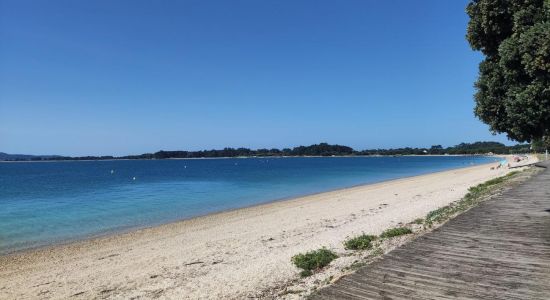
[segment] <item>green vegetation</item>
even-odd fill
[[[152,157],[157,159],[170,158],[188,158],[211,157],[233,157],[256,156],[268,157],[271,156],[321,156],[344,155],[351,155],[354,150],[350,147],[339,145],[332,145],[325,143],[318,144],[307,146],[299,146],[292,149],[288,148],[285,148],[281,150],[275,148],[271,149],[261,149],[253,150],[246,148],[240,148],[236,149],[232,148],[225,148],[221,150],[185,151],[160,151],[152,154]]]
[[[296,267],[303,269],[303,271],[299,274],[303,277],[306,277],[312,275],[314,270],[317,270],[327,266],[330,262],[338,257],[335,253],[325,248],[322,248],[317,250],[308,252],[304,254],[299,254],[292,257],[292,261]]]
[[[428,213],[425,219],[426,219],[426,224],[430,225],[434,223],[438,223],[443,221],[456,212],[459,212],[452,206],[446,206],[432,211]]]
[[[345,249],[352,250],[361,250],[370,249],[372,246],[372,241],[374,241],[377,237],[373,235],[369,235],[363,234],[362,235],[352,238],[344,242],[344,245]]]
[[[463,143],[450,147],[445,148],[440,145],[434,145],[429,148],[408,148],[410,147],[393,149],[380,149],[364,150],[355,152],[356,155],[422,155],[429,154],[433,155],[454,154],[485,154],[491,152],[495,154],[530,153],[530,144],[520,144],[513,146],[507,146],[498,142],[475,142],[473,143]]]
[[[467,30],[467,39],[473,49],[480,51],[486,56],[479,66],[479,76],[475,84],[476,90],[475,99],[476,103],[475,115],[490,126],[491,131],[498,133],[506,133],[509,138],[522,142],[541,141],[549,141],[550,135],[550,0],[472,0],[466,10],[470,18]]]
[[[476,205],[483,200],[485,196],[489,195],[493,191],[519,172],[520,171],[515,171],[503,176],[499,177],[470,188],[467,193],[460,201],[438,209],[428,213],[425,219],[425,224],[430,226],[434,223],[439,223],[445,221],[455,214],[466,210]]]
[[[530,153],[530,144],[520,144],[513,146],[507,146],[501,143],[495,142],[476,142],[474,143],[463,143],[450,147],[445,148],[440,145],[434,145],[429,148],[409,148],[387,149],[365,150],[356,153],[362,155],[420,155],[429,154],[433,155],[454,154],[485,154],[491,152],[495,154]]]
[[[543,153],[548,149],[550,149],[550,136],[547,136],[542,139],[533,141],[531,144],[531,147],[534,152],[539,153]]]
[[[458,145],[445,148],[440,145],[435,145],[428,148],[409,148],[411,147],[392,149],[374,149],[358,151],[346,146],[323,143],[307,146],[301,146],[293,148],[275,149],[261,149],[253,150],[246,148],[225,148],[221,150],[179,151],[160,151],[153,153],[147,153],[139,155],[133,155],[117,157],[111,156],[84,156],[80,157],[54,156],[12,155],[0,152],[0,161],[32,161],[55,160],[101,160],[124,159],[158,159],[181,158],[209,158],[232,157],[270,157],[293,156],[297,157],[302,156],[341,156],[394,155],[423,155],[430,154],[434,155],[453,154],[485,154],[491,152],[495,154],[530,153],[530,144],[520,144],[513,146],[507,146],[501,143],[495,142],[476,142],[474,143],[462,143]]]
[[[422,224],[424,223],[424,219],[422,218],[418,218],[414,220],[413,223],[416,224]]]
[[[412,231],[410,228],[404,227],[395,227],[397,228],[392,228],[385,231],[379,236],[382,238],[389,238],[404,235],[412,233]]]

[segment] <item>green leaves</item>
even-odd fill
[[[481,51],[486,55],[493,55],[497,53],[500,43],[512,33],[513,24],[512,20],[513,16],[511,9],[511,1],[501,0],[474,0],[467,6],[466,11],[470,18],[467,31],[467,39],[470,43],[473,49]]]
[[[299,254],[292,257],[292,261],[296,267],[303,269],[300,276],[305,277],[311,275],[314,270],[320,269],[328,265],[330,262],[338,257],[335,253],[325,248],[322,248],[317,250],[308,252],[304,254]]]
[[[377,237],[373,235],[369,235],[363,234],[362,235],[352,238],[344,242],[344,245],[345,249],[352,250],[363,250],[370,249],[372,246],[372,241],[376,240]]]
[[[389,238],[404,235],[413,233],[411,232],[413,231],[409,228],[405,227],[395,227],[397,228],[392,228],[385,231],[379,236],[382,238]]]
[[[475,85],[476,90],[475,99],[476,104],[475,115],[490,126],[491,131],[495,133],[506,133],[509,138],[522,142],[540,139],[550,135],[550,1],[538,0],[474,0],[467,6],[467,12],[470,17],[467,32],[467,38],[472,48],[482,52],[487,56],[479,67],[479,77]]]

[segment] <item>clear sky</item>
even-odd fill
[[[422,147],[438,144],[446,146],[479,140],[493,140],[509,143],[504,136],[491,136],[487,127],[473,116],[473,85],[481,55],[471,50],[464,37],[468,18],[464,11],[467,1],[362,1],[274,1],[211,1],[207,0],[155,1],[0,1],[0,151],[11,153],[81,155],[136,154],[161,150],[194,150],[226,147],[279,148],[323,142],[345,144],[355,148]]]

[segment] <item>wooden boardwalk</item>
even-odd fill
[[[354,274],[344,277],[334,284],[317,292],[312,299],[525,299],[550,299],[550,169],[548,168],[527,181],[480,205],[457,217],[441,227],[387,254],[380,260],[360,269]],[[541,165],[550,167],[547,162]]]

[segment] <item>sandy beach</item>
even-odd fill
[[[490,170],[493,164],[483,165],[366,185],[220,213],[127,233],[0,256],[0,299],[65,299],[116,298],[219,299],[255,297],[265,290],[277,287],[297,278],[299,271],[289,260],[293,255],[325,246],[339,253],[345,252],[341,243],[348,237],[363,233],[378,234],[385,229],[423,217],[430,211],[460,199],[471,186],[509,173],[509,169]]]

